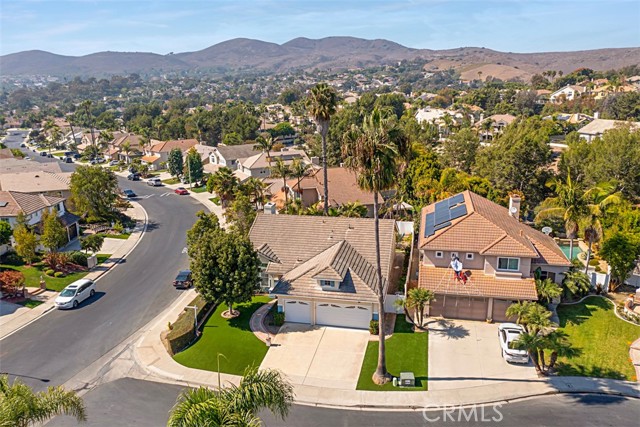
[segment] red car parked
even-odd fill
[[[188,190],[187,190],[183,187],[179,187],[174,190],[174,191],[176,194],[183,195],[187,195],[189,194]]]

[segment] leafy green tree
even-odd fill
[[[50,211],[44,209],[42,216],[42,232],[40,240],[40,243],[51,252],[57,252],[58,249],[65,245],[68,241],[67,231],[58,218],[58,212],[56,208]]]
[[[50,387],[45,391],[34,393],[30,387],[16,379],[11,384],[7,375],[0,375],[0,427],[26,427],[32,425],[39,425],[58,415],[66,415],[75,417],[78,422],[86,421],[86,410],[83,400],[73,391],[67,391],[62,387]]]
[[[416,320],[416,325],[418,328],[422,328],[424,324],[424,311],[426,307],[431,301],[435,300],[435,296],[433,292],[429,290],[422,288],[413,288],[408,291],[407,296],[405,303],[406,306],[415,310]]]
[[[612,281],[610,284],[610,290],[615,291],[618,286],[624,284],[630,273],[635,267],[637,260],[640,255],[640,242],[629,235],[617,232],[603,242],[599,255],[608,263],[611,268]]]
[[[205,213],[203,210],[196,213],[197,219],[192,228],[187,231],[187,239],[186,237],[187,247],[196,247],[200,239],[207,234],[214,233],[220,230],[219,219],[215,213]]]
[[[18,216],[16,226],[14,226],[13,233],[13,237],[15,242],[15,246],[14,248],[19,257],[23,259],[25,263],[30,264],[36,259],[37,238],[34,232],[30,230],[29,226],[27,225],[26,218],[22,212]]]
[[[176,404],[171,411],[168,426],[173,427],[230,426],[258,426],[263,424],[256,414],[266,409],[283,420],[287,415],[293,402],[294,394],[293,388],[280,372],[275,370],[264,370],[258,371],[254,368],[247,371],[240,381],[239,386],[231,385],[230,387],[214,390],[208,388],[188,389],[182,392]]]
[[[224,214],[227,222],[231,224],[232,229],[236,231],[243,236],[247,236],[256,216],[255,204],[253,204],[248,196],[241,193],[238,193],[226,210]]]
[[[250,301],[253,294],[259,287],[259,271],[260,262],[256,253],[247,237],[235,232],[227,232],[213,225],[207,229],[196,223],[196,231],[191,233],[187,241],[195,287],[205,300],[209,302],[225,302],[229,308],[228,313],[234,313],[233,304]]]
[[[90,251],[94,253],[99,252],[103,245],[104,241],[104,237],[99,234],[92,234],[83,238],[80,243],[81,249],[86,251],[87,253]]]
[[[167,160],[167,167],[170,175],[174,177],[178,177],[182,176],[184,167],[182,151],[178,148],[174,148],[169,152]]]
[[[72,196],[72,203],[75,212],[84,217],[89,221],[95,221],[108,219],[112,217],[114,212],[118,185],[115,174],[111,170],[97,166],[78,166],[71,177],[71,181],[70,188]]]
[[[10,225],[7,221],[0,221],[0,245],[4,245],[10,243],[10,239],[13,233],[12,229]]]
[[[324,216],[328,215],[329,203],[328,176],[327,171],[328,166],[327,159],[327,134],[329,130],[330,122],[331,117],[335,114],[337,108],[338,96],[335,90],[325,83],[318,83],[310,92],[306,105],[309,113],[315,122],[317,127],[317,131],[320,135],[322,139],[322,161],[324,181]]]
[[[215,192],[220,199],[223,207],[226,207],[229,201],[232,200],[238,188],[239,182],[238,178],[234,175],[232,170],[226,167],[222,167],[217,171],[210,175],[206,185],[207,191],[211,193]]]
[[[360,189],[374,193],[374,228],[376,256],[377,293],[379,307],[384,307],[384,290],[380,259],[379,222],[379,197],[380,193],[393,187],[396,179],[398,149],[393,138],[396,123],[385,116],[378,108],[374,108],[373,112],[366,117],[361,128],[355,126],[344,136],[343,152],[345,160],[345,166],[355,172],[357,184]],[[385,325],[384,315],[379,317],[379,329],[384,332],[379,335],[378,363],[372,379],[377,384],[383,384],[389,381],[389,377],[386,366]],[[328,204],[326,199],[325,208]]]
[[[478,136],[470,129],[463,129],[445,140],[442,145],[443,152],[442,153],[443,164],[450,167],[469,173],[474,163],[477,152],[480,147],[480,142]]]
[[[203,164],[199,153],[194,149],[196,148],[191,148],[187,154],[186,159],[186,163],[184,167],[183,173],[185,178],[187,179],[189,183],[198,182],[202,180],[204,173]]]

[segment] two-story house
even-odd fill
[[[636,130],[640,129],[640,123],[636,122],[628,122],[624,121],[603,119],[595,118],[595,119],[578,130],[579,136],[588,142],[592,142],[596,138],[601,137],[606,131],[614,129],[617,127],[629,126],[632,130]]]
[[[583,95],[587,93],[587,88],[584,86],[572,85],[568,85],[550,94],[549,101],[553,103],[560,103],[566,101],[570,101],[574,100]]]
[[[302,150],[292,149],[284,149],[280,151],[270,152],[268,156],[266,152],[261,152],[243,160],[239,165],[238,169],[248,177],[263,178],[268,178],[271,174],[271,167],[274,165],[278,158],[288,165],[292,164],[294,160],[299,159],[306,164],[312,164],[306,153]]]
[[[374,240],[374,220],[365,218],[320,217],[312,216],[277,215],[262,213],[257,216],[248,235],[262,262],[262,288],[270,291],[270,295],[277,298],[277,310],[285,313],[285,321],[290,322],[367,329],[371,320],[378,320],[380,311],[377,295],[376,255]],[[391,278],[395,249],[395,220],[380,219],[381,266],[385,296]]]
[[[232,145],[228,146],[220,143],[217,147],[213,147],[213,151],[210,155],[210,163],[213,165],[217,165],[221,167],[226,167],[232,170],[237,170],[242,161],[261,152],[261,150],[255,148],[255,144],[250,144]]]
[[[144,163],[148,165],[150,170],[156,170],[160,168],[160,164],[165,162],[168,160],[168,156],[171,151],[176,148],[180,149],[183,155],[199,143],[196,139],[181,139],[177,140],[163,141],[151,140],[151,146],[144,149],[144,155],[141,159]]]
[[[49,196],[62,197],[66,200],[70,195],[70,183],[72,173],[53,173],[45,171],[36,171],[30,172],[26,171],[15,173],[0,173],[0,190],[5,191],[13,191],[23,193],[43,194]]]
[[[535,277],[550,278],[559,284],[571,263],[552,238],[524,224],[519,221],[520,200],[519,196],[511,196],[509,210],[469,191],[465,191],[447,199],[427,206],[422,210],[418,245],[420,260],[418,286],[433,291],[436,298],[429,307],[429,315],[477,320],[506,321],[505,311],[509,305],[518,300],[537,300]]]

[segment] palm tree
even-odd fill
[[[368,210],[365,206],[358,202],[348,202],[340,206],[340,215],[344,217],[359,218],[363,218],[367,216]]]
[[[384,316],[383,312],[385,291],[381,270],[379,230],[379,192],[390,189],[395,184],[397,163],[396,158],[398,152],[391,136],[395,130],[391,121],[376,107],[371,114],[365,117],[361,128],[353,126],[345,136],[342,148],[346,167],[354,171],[359,188],[374,194],[374,234],[376,250],[376,263],[377,285],[376,291],[381,314],[379,318],[379,350],[377,367],[372,379],[377,384],[385,384],[388,380],[386,365],[385,334]],[[328,204],[325,198],[325,213]]]
[[[329,197],[327,167],[327,135],[329,128],[330,120],[331,116],[335,114],[337,107],[337,101],[338,97],[336,91],[325,83],[320,83],[311,89],[309,97],[306,102],[307,110],[312,117],[316,124],[318,133],[322,136],[322,162],[324,178],[324,215],[328,215],[329,203],[328,204]]]
[[[125,141],[121,146],[121,149],[124,153],[126,157],[127,163],[129,163],[130,162],[129,155],[131,152],[132,151],[131,144],[129,141]]]
[[[61,130],[59,126],[55,124],[50,128],[49,132],[49,136],[50,140],[48,146],[49,144],[49,154],[51,151],[52,147],[57,147],[58,145],[62,139],[63,135]]]
[[[254,145],[254,149],[264,151],[267,155],[267,161],[271,167],[271,159],[270,152],[273,148],[274,142],[273,138],[271,134],[266,133],[266,134],[259,136],[256,140],[256,144]]]
[[[578,225],[580,221],[585,215],[587,207],[584,196],[585,194],[580,184],[572,180],[570,172],[568,170],[566,181],[564,182],[556,178],[547,183],[547,186],[555,192],[556,196],[545,200],[542,204],[544,208],[538,213],[535,219],[538,222],[551,217],[561,217],[564,221],[567,236],[570,240],[569,258],[573,260],[573,243],[579,229]]]
[[[570,270],[566,272],[564,277],[562,283],[566,296],[571,295],[576,296],[580,296],[588,292],[591,287],[591,283],[589,278],[586,273],[582,272],[575,268],[571,268]]]
[[[548,332],[555,324],[551,322],[550,318],[552,314],[551,312],[541,305],[536,303],[532,303],[529,308],[528,312],[523,316],[522,323],[527,331],[534,334],[542,333],[543,334]]]
[[[288,204],[288,198],[287,177],[290,177],[292,172],[290,166],[283,161],[281,157],[277,157],[275,165],[271,166],[271,175],[275,178],[283,178],[283,189],[285,197],[285,208]]]
[[[300,159],[294,159],[291,165],[291,177],[297,180],[297,190],[298,198],[302,198],[302,191],[300,187],[300,183],[302,179],[306,176],[311,166]]]
[[[547,305],[555,298],[559,297],[562,293],[562,288],[557,284],[548,278],[543,280],[537,279],[535,280],[539,300],[544,301]]]
[[[606,215],[610,207],[621,203],[622,199],[619,193],[615,192],[615,185],[611,183],[601,183],[586,191],[584,196],[588,202],[587,208],[588,212],[585,218],[586,225],[583,232],[585,240],[588,242],[588,249],[585,270],[586,275],[588,272],[589,264],[592,253],[592,246],[602,238],[603,232],[601,221]]]
[[[9,383],[8,375],[1,375],[0,380],[0,426],[24,427],[43,423],[55,416],[63,414],[75,417],[78,422],[86,421],[86,410],[82,399],[73,391],[67,391],[62,387],[49,387],[46,391],[34,393],[30,387],[16,379],[13,383]]]
[[[259,179],[254,177],[250,177],[241,185],[246,191],[252,202],[256,205],[256,210],[263,206],[266,201],[266,190],[268,185]]]
[[[553,373],[558,357],[575,357],[580,354],[580,350],[572,346],[570,341],[568,340],[568,336],[564,331],[557,330],[545,336],[544,345],[544,349],[550,350],[551,352],[549,363],[547,367],[547,372]]]
[[[232,170],[226,167],[221,167],[220,169],[210,176],[207,182],[207,191],[211,192],[215,192],[220,199],[223,207],[227,206],[228,201],[232,199],[234,194],[238,187],[239,179],[234,175]]]
[[[512,304],[506,309],[505,315],[509,318],[516,318],[516,323],[522,325],[524,322],[524,320],[531,309],[531,306],[536,303],[529,301],[519,301]]]
[[[294,397],[293,388],[284,378],[280,372],[275,370],[266,370],[258,371],[254,368],[245,372],[245,376],[241,380],[239,386],[232,385],[228,388],[213,390],[201,387],[194,390],[189,389],[182,392],[176,404],[171,411],[168,426],[172,427],[229,426],[258,426],[263,425],[257,416],[258,412],[268,408],[276,416],[283,419],[287,416]]]
[[[90,132],[92,143],[92,147],[96,145],[95,139],[94,128],[94,119],[93,115],[91,111],[92,101],[90,100],[85,100],[80,104],[80,108],[81,108],[85,111],[87,123],[90,128]]]
[[[422,328],[424,323],[423,319],[424,317],[424,310],[427,304],[428,304],[435,299],[435,295],[432,291],[422,288],[413,288],[408,291],[407,296],[405,303],[406,306],[415,310],[416,317],[417,323],[416,325],[418,328]]]
[[[542,371],[539,360],[539,350],[543,347],[544,343],[544,338],[536,333],[525,332],[515,341],[513,342],[513,346],[515,349],[524,350],[528,353],[534,365],[535,369],[538,374],[542,374]]]

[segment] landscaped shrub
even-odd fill
[[[194,327],[193,309],[189,309],[180,314],[177,320],[172,324],[172,328],[162,336],[165,346],[168,352],[173,355],[181,351],[189,345],[196,337]],[[199,295],[187,305],[198,307],[197,314],[198,321],[202,321],[204,317],[212,307],[214,303],[208,303]]]
[[[87,255],[84,253],[79,251],[75,251],[70,254],[70,262],[81,266],[86,267],[88,266],[87,259]]]
[[[59,277],[63,277],[64,275],[64,273],[59,271],[54,273],[54,277],[59,278]]]
[[[273,321],[275,326],[281,326],[284,324],[285,320],[285,314],[281,312],[277,312],[273,314]]]
[[[0,263],[8,265],[16,266],[20,266],[24,265],[24,262],[21,257],[16,254],[18,253],[13,252],[9,252],[2,256]]]
[[[372,320],[370,321],[369,330],[370,334],[374,335],[378,335],[379,333],[379,322],[376,320]]]
[[[592,259],[589,261],[589,265],[592,266],[598,266],[599,264],[599,260],[597,259]]]
[[[49,276],[53,276],[55,273],[56,272],[52,269],[47,269],[46,271],[45,269],[45,274]]]

